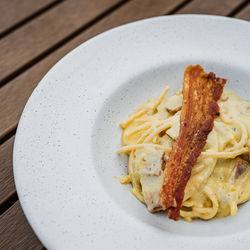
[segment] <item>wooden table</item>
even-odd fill
[[[49,69],[59,60],[72,49],[94,36],[113,27],[130,22],[154,16],[173,14],[210,14],[221,15],[250,20],[250,1],[239,0],[125,0],[0,0],[0,249],[44,249],[27,222],[19,203],[15,188],[12,170],[12,152],[17,124],[25,104],[33,90]]]

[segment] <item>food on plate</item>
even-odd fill
[[[244,100],[229,90],[223,89],[227,79],[215,77],[214,73],[206,74],[200,65],[186,67],[182,90],[171,96],[166,96],[169,87],[165,88],[159,97],[150,99],[129,116],[129,118],[120,124],[123,130],[122,135],[122,146],[117,152],[129,154],[128,175],[120,179],[122,183],[131,183],[133,187],[131,191],[141,202],[145,203],[150,212],[155,212],[163,210],[167,210],[169,218],[176,220],[181,216],[188,222],[195,218],[208,219],[215,217],[223,217],[237,214],[237,205],[245,202],[250,199],[250,165],[249,161],[250,151],[250,103]]]

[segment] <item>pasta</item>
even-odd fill
[[[220,115],[215,118],[213,130],[209,134],[205,145],[201,153],[192,169],[191,176],[187,183],[184,194],[184,197],[180,211],[180,216],[190,222],[195,218],[199,218],[207,220],[216,217],[223,217],[237,214],[237,205],[245,202],[250,199],[250,169],[249,165],[250,147],[250,103],[242,99],[231,91],[225,89],[218,103],[220,110]],[[132,183],[132,188],[131,192],[142,202],[145,203],[150,212],[156,212],[164,209],[159,193],[163,184],[163,172],[174,142],[178,139],[180,124],[180,117],[182,102],[182,92],[180,91],[174,95],[165,97],[170,87],[166,87],[158,98],[152,98],[145,103],[139,106],[137,110],[129,116],[127,120],[121,123],[122,131],[122,147],[118,150],[118,154],[125,153],[129,155],[128,174],[123,181],[123,183]]]

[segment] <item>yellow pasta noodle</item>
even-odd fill
[[[180,214],[187,221],[191,221],[195,218],[200,218],[206,220],[216,217],[223,217],[237,214],[237,205],[245,202],[250,199],[250,169],[249,165],[250,131],[250,103],[242,99],[232,92],[228,90],[224,90],[222,98],[219,102],[220,110],[220,114],[215,120],[213,129],[209,136],[200,156],[193,167],[191,176],[186,186],[184,198]],[[172,145],[178,136],[179,130],[180,109],[182,104],[182,93],[179,92],[172,96],[165,96],[170,88],[167,86],[157,98],[153,98],[143,104],[133,113],[124,122],[120,123],[123,130],[122,137],[122,146],[118,151],[119,154],[124,153],[129,154],[128,175],[120,181],[123,183],[127,183],[131,182],[132,186],[131,192],[139,200],[145,204],[150,212],[156,212],[162,210],[161,200],[159,194],[163,181],[163,173]]]

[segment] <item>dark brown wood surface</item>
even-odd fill
[[[61,42],[82,27],[88,24],[104,12],[120,1],[118,0],[107,0],[103,1],[95,0],[88,1],[76,0],[69,0],[71,1],[66,1],[51,9],[46,12],[32,21],[24,25],[12,33],[0,40],[0,82],[21,70],[22,70],[35,60],[49,52],[48,50],[59,44]]]
[[[47,10],[57,4],[61,2],[62,1],[50,0],[24,0],[26,1],[20,0],[1,0],[0,3],[0,34],[4,33],[9,32],[15,28],[18,28],[18,24],[26,22],[32,18],[42,13],[42,12]]]
[[[14,178],[13,179],[12,160],[13,146],[14,140],[14,136],[8,140],[3,143],[0,147],[0,204],[2,204],[6,202],[10,196],[14,195],[15,191]]]
[[[0,217],[0,249],[4,250],[13,249],[24,249],[22,250],[31,249],[43,249],[42,245],[33,232],[26,219],[21,208],[19,201],[18,201],[13,205],[4,213]]]
[[[218,0],[211,0],[207,1],[201,0],[193,0],[192,2],[184,7],[178,11],[178,14],[205,14],[222,15],[226,16],[231,14],[231,12],[238,8],[243,2],[244,4],[244,0],[228,0],[224,1]]]
[[[250,4],[249,4],[239,12],[238,13],[237,15],[236,13],[236,17],[247,21],[250,21]]]
[[[21,0],[0,0],[0,100],[0,249],[44,249],[28,224],[21,209],[15,189],[12,165],[12,154],[15,131],[23,108],[33,90],[49,69],[68,52],[85,41],[102,32],[119,25],[149,17],[170,14],[212,14],[236,17],[250,21],[250,1],[236,0],[219,1],[215,0],[166,0],[91,0]]]

